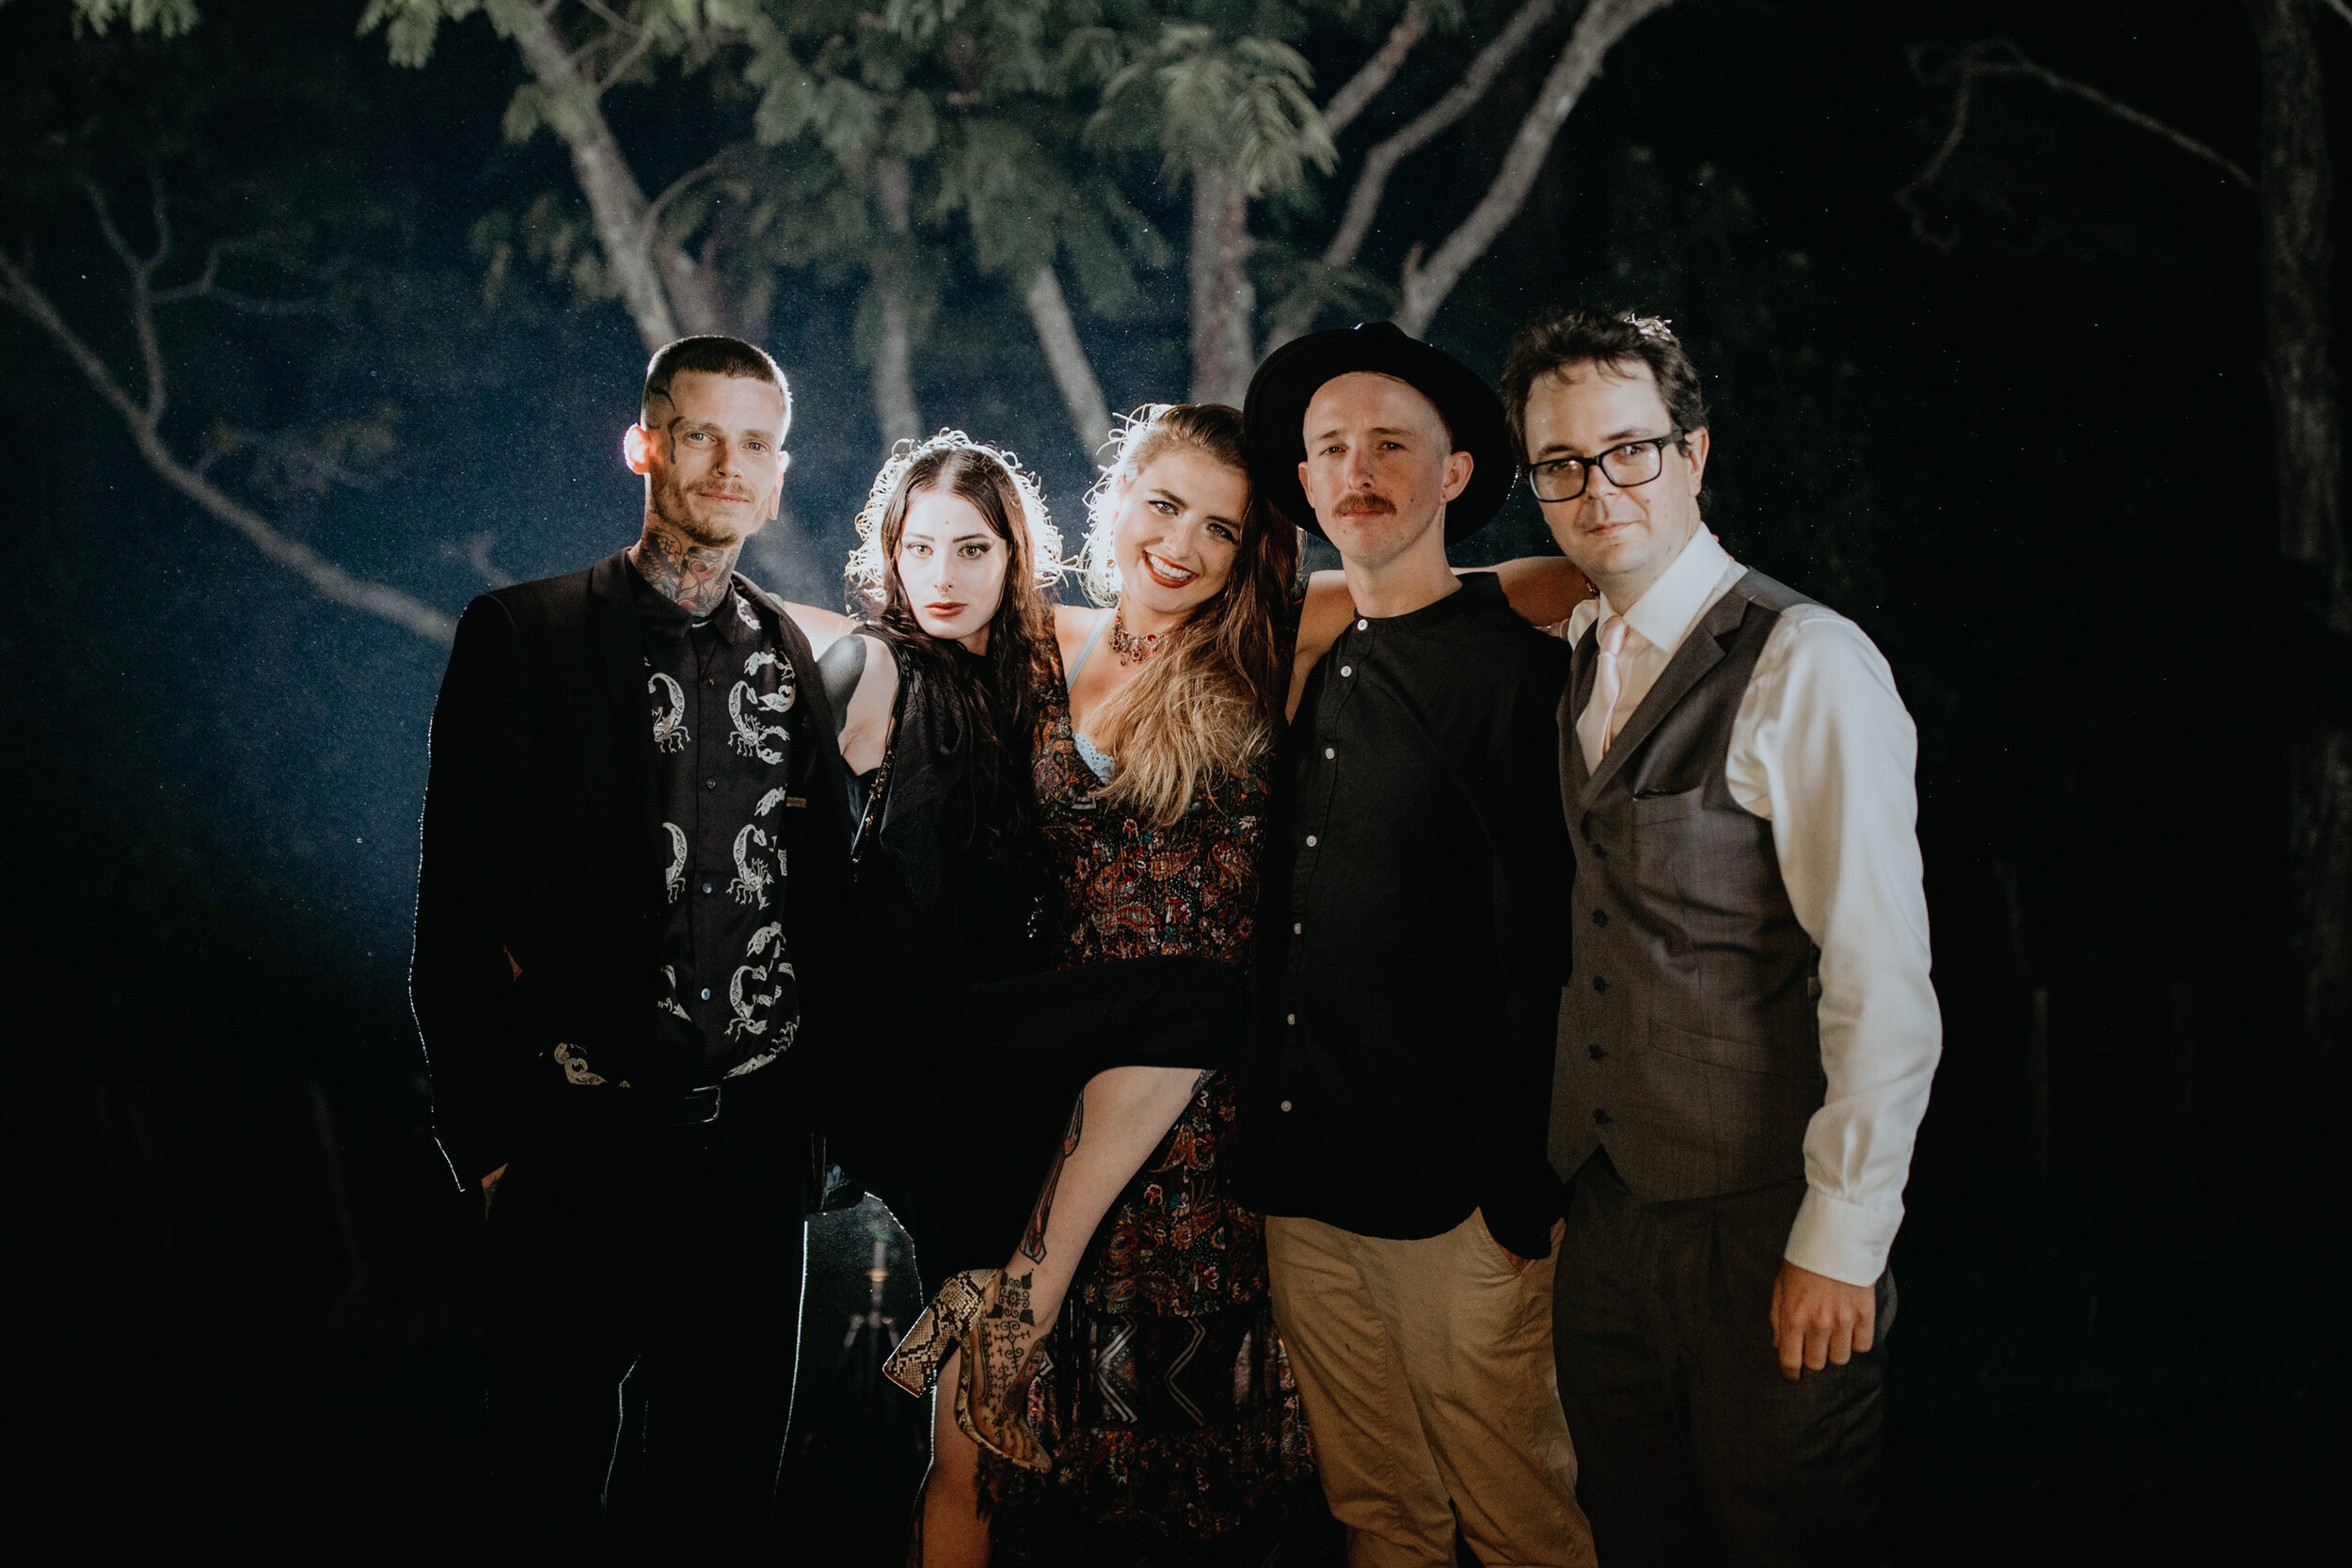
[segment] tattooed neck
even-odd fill
[[[724,596],[741,547],[740,542],[724,546],[696,545],[655,517],[649,516],[640,541],[627,552],[641,575],[660,593],[693,614],[706,615],[715,609]]]

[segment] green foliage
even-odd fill
[[[183,36],[197,26],[199,17],[197,0],[72,0],[74,21],[77,33],[84,28],[103,36],[118,20],[133,34],[154,32],[166,39]]]
[[[1222,38],[1212,26],[1167,21],[1154,40],[1107,77],[1089,131],[1108,147],[1159,146],[1171,181],[1212,167],[1221,169],[1251,198],[1297,187],[1310,166],[1327,175],[1337,165],[1337,153],[1311,95],[1312,72],[1303,56],[1286,43],[1262,37]],[[1084,54],[1090,61],[1104,57],[1090,40]]]

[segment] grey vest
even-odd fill
[[[1803,1176],[1803,1134],[1825,1095],[1817,1019],[1819,953],[1795,917],[1782,881],[1771,826],[1733,800],[1724,774],[1734,724],[1753,670],[1783,610],[1808,600],[1751,570],[1694,625],[1594,771],[1574,731],[1596,681],[1596,635],[1589,629],[1576,649],[1560,717],[1563,793],[1578,864],[1573,895],[1574,972],[1562,998],[1549,1144],[1550,1163],[1565,1180],[1602,1147],[1634,1196],[1648,1202],[1725,1195]]]

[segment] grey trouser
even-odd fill
[[[1268,1217],[1266,1234],[1273,1309],[1310,1418],[1326,1499],[1348,1533],[1350,1568],[1454,1568],[1455,1528],[1488,1568],[1590,1568],[1592,1538],[1575,1497],[1577,1458],[1552,1386],[1549,1305],[1558,1237],[1549,1257],[1515,1272],[1475,1212],[1459,1226],[1438,1237],[1406,1241],[1366,1237],[1310,1219]]]
[[[1559,1389],[1582,1462],[1581,1495],[1609,1568],[1708,1564],[1831,1564],[1866,1560],[1881,1485],[1885,1346],[1897,1306],[1891,1273],[1878,1280],[1874,1350],[1787,1383],[1772,1346],[1769,1307],[1786,1240],[1804,1191],[1803,1180],[1740,1194],[1683,1202],[1642,1204],[1627,1189],[1604,1152],[1593,1155],[1575,1180],[1552,1311]]]

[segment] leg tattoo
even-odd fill
[[[1045,1179],[1020,1247],[1022,1254],[1037,1263],[1042,1263],[1046,1256],[1045,1234],[1057,1188],[1065,1164],[1078,1147],[1082,1137],[1085,1110],[1083,1092],[1075,1103],[1059,1149]]]

